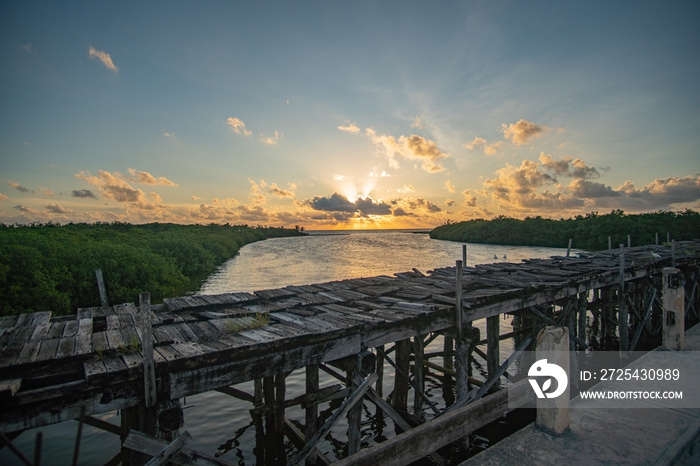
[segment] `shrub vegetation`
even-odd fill
[[[691,210],[680,212],[661,211],[653,213],[637,214],[626,214],[621,210],[614,210],[610,213],[601,215],[595,212],[573,218],[557,220],[535,217],[529,217],[523,220],[502,216],[489,220],[478,219],[456,223],[449,222],[431,231],[430,238],[462,242],[530,246],[540,246],[564,248],[568,246],[568,240],[572,239],[573,248],[592,250],[608,249],[608,237],[611,237],[613,247],[618,247],[620,243],[627,245],[627,236],[631,235],[632,245],[654,244],[658,232],[660,242],[666,241],[667,235],[676,240],[688,240],[700,238],[700,214]]]
[[[100,305],[99,291],[96,284],[95,269],[102,269],[109,303],[137,302],[139,292],[150,291],[153,302],[159,302],[195,279],[210,274],[221,264],[235,255],[243,245],[268,238],[303,234],[300,228],[292,229],[221,225],[183,225],[154,223],[141,225],[121,223],[75,224],[60,225],[51,223],[22,226],[0,225],[0,315],[49,310],[57,315],[74,313],[77,308]]]

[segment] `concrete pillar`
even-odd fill
[[[685,291],[681,283],[682,275],[679,269],[667,267],[663,271],[663,320],[662,343],[663,348],[671,350],[684,350],[684,333],[685,307],[684,303]]]
[[[530,367],[528,375],[532,383],[537,383],[541,392],[537,400],[537,406],[536,425],[541,429],[553,435],[562,435],[569,427],[569,403],[570,393],[568,380],[569,368],[569,341],[568,328],[550,326],[543,329],[538,335],[536,343],[536,362]],[[566,384],[565,389],[561,390],[560,381]],[[556,393],[557,397],[549,397]],[[543,377],[537,377],[541,373]],[[549,374],[553,377],[545,377]],[[547,380],[552,380],[548,384]]]

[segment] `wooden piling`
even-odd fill
[[[685,344],[684,340],[685,330],[685,309],[684,300],[685,292],[684,288],[681,284],[682,275],[679,269],[666,267],[663,271],[663,313],[662,320],[663,324],[662,337],[662,346],[666,349],[680,351],[684,349]]]
[[[396,365],[403,373],[397,372],[395,376],[395,382],[392,400],[394,408],[407,413],[407,408],[409,384],[407,376],[410,366],[410,361],[411,343],[410,339],[405,339],[400,341],[396,342]]]
[[[414,367],[414,382],[416,386],[414,397],[414,416],[418,419],[422,419],[423,398],[418,392],[424,393],[424,378],[423,374],[424,362],[424,356],[423,335],[415,335],[413,339]]]
[[[492,316],[487,318],[487,369],[489,378],[494,375],[500,366],[500,353],[499,342],[500,326],[499,328],[500,320],[500,316]],[[497,381],[494,386],[498,387],[501,381]]]
[[[629,346],[629,314],[625,297],[625,284],[624,280],[625,262],[625,256],[624,245],[620,243],[620,259],[619,274],[618,297],[619,334],[620,346],[620,351],[627,351]]]
[[[347,434],[348,440],[348,455],[354,454],[360,451],[361,441],[361,422],[363,405],[361,400],[351,407],[347,412],[348,428]],[[349,386],[353,392],[358,388],[362,380],[360,376],[360,369],[361,365],[359,353],[356,357],[356,363],[354,368],[350,368],[346,373],[347,377],[350,382]]]
[[[556,365],[564,371],[564,377],[561,381],[568,384],[561,395],[553,398],[546,397],[547,393],[553,393],[559,390],[558,380],[555,390],[543,390],[545,398],[538,398],[537,405],[536,425],[542,430],[553,435],[562,435],[569,427],[569,407],[570,389],[566,375],[569,371],[569,335],[567,327],[555,327],[551,326],[541,330],[536,343],[536,356],[537,364],[543,365],[543,370],[547,370],[550,365]],[[542,385],[542,380],[534,382]]]

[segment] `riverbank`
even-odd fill
[[[700,238],[700,214],[691,210],[680,212],[659,212],[633,215],[625,214],[620,210],[615,210],[608,214],[589,213],[585,217],[580,215],[575,218],[556,220],[538,217],[529,217],[523,220],[502,216],[489,220],[478,219],[456,223],[450,222],[435,229],[430,232],[430,238],[468,243],[477,243],[522,246],[537,246],[566,248],[570,239],[574,248],[594,251],[608,249],[609,245],[616,247],[620,244],[627,246],[650,244],[673,240],[682,241]]]
[[[0,225],[0,293],[3,297],[0,307],[0,315],[10,315],[36,311],[51,311],[54,315],[73,314],[77,308],[100,305],[101,300],[96,281],[95,270],[102,270],[108,303],[138,302],[138,293],[148,290],[156,304],[191,283],[196,285],[223,263],[236,255],[243,245],[270,238],[306,235],[299,229],[274,228],[222,225],[132,224],[112,223],[56,225],[48,224],[21,226]]]

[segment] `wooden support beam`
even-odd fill
[[[294,457],[290,463],[292,465],[299,465],[305,461],[306,457],[310,455],[322,438],[324,438],[338,420],[348,412],[351,407],[361,400],[365,393],[370,387],[370,385],[376,381],[377,377],[376,373],[372,373],[366,378],[362,382],[345,401],[308,442],[304,448]]]
[[[244,391],[237,389],[233,387],[226,386],[216,389],[215,391],[228,395],[247,402],[255,403],[255,397]]]
[[[253,408],[249,410],[252,415],[266,415],[274,412],[278,410],[300,405],[303,409],[312,408],[321,403],[333,400],[345,396],[346,392],[339,383],[330,386],[283,401],[276,401],[271,404],[264,404]]]
[[[396,361],[396,371],[394,389],[392,399],[392,404],[394,408],[405,412],[407,411],[407,407],[409,380],[407,375],[409,371],[410,361],[410,346],[411,344],[409,338],[396,343],[397,350]],[[387,362],[390,360],[386,355]]]
[[[302,449],[306,443],[306,438],[311,438],[306,436],[297,428],[295,424],[285,417],[284,421],[285,433],[287,436],[298,449]],[[316,450],[316,455],[315,459],[313,453],[307,457],[307,464],[315,465],[320,464],[327,465],[333,463],[330,459],[318,450]]]
[[[535,398],[527,379],[512,386],[458,410],[427,422],[384,442],[362,451],[355,455],[336,462],[336,466],[345,466],[365,464],[369,465],[380,464],[384,466],[400,466],[411,463],[451,443],[461,439],[483,426],[501,417],[512,410],[512,406],[521,406]]]
[[[149,460],[144,466],[161,466],[166,464],[172,460],[185,446],[188,443],[192,440],[192,436],[186,430],[185,432],[166,446]]]
[[[425,388],[423,372],[424,363],[423,351],[424,353],[423,339],[424,337],[420,335],[416,335],[413,340],[414,362],[414,379],[413,377],[416,392],[414,398],[414,416],[418,419],[422,419],[423,399],[421,394],[424,394]]]
[[[129,434],[124,443],[124,448],[152,457],[161,451],[169,442],[151,437],[141,432],[133,430]],[[175,464],[180,465],[225,466],[232,466],[231,463],[226,462],[217,458],[209,456],[185,447],[169,461]]]
[[[141,293],[139,296],[140,309],[139,314],[139,322],[141,333],[142,357],[143,355],[144,381],[145,405],[148,409],[156,405],[156,381],[151,320],[150,293]]]
[[[306,395],[309,396],[319,391],[319,368],[318,364],[314,364],[306,366],[305,371],[306,379],[305,383],[306,389]],[[318,404],[314,404],[307,407],[305,411],[305,438],[311,438],[316,432],[317,428],[318,408]],[[306,464],[311,464],[313,460],[309,460]],[[314,457],[313,453],[310,458]],[[285,428],[287,424],[285,421]]]
[[[618,298],[619,331],[620,347],[621,351],[627,351],[629,347],[629,313],[625,298],[625,282],[624,278],[625,274],[625,257],[624,244],[620,244],[620,256]]]
[[[347,415],[348,427],[347,435],[348,439],[348,454],[351,455],[360,451],[361,441],[361,427],[362,409],[363,405],[361,401],[350,408]],[[361,356],[357,354],[357,368],[349,370],[347,372],[347,378],[353,382],[350,386],[354,391],[362,382],[359,369]]]
[[[500,320],[500,316],[492,316],[487,319],[487,372],[489,376],[492,376],[497,370],[500,365],[500,350],[499,346]],[[500,382],[498,380],[495,385],[497,388]]]

